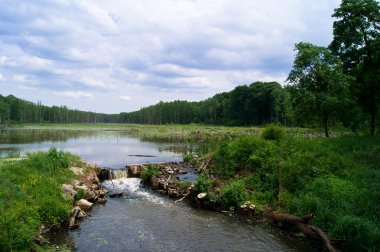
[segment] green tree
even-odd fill
[[[343,0],[339,8],[335,9],[333,17],[337,18],[333,25],[334,38],[330,46],[331,50],[343,61],[345,71],[356,78],[356,82],[353,82],[352,92],[363,109],[371,115],[371,126],[370,133],[374,136],[376,123],[376,114],[379,106],[380,94],[380,72],[379,68],[380,60],[379,54],[380,48],[380,42],[379,38],[380,30],[380,9],[379,2],[375,0]]]
[[[292,70],[288,76],[287,81],[292,84],[291,91],[295,98],[293,103],[296,110],[311,114],[317,114],[322,121],[326,138],[329,137],[328,126],[329,117],[343,105],[347,95],[349,82],[351,78],[343,73],[342,63],[338,58],[333,55],[329,49],[313,45],[309,43],[301,42],[295,45],[296,56]]]

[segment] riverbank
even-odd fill
[[[321,228],[331,237],[338,241],[337,246],[345,251],[377,251],[380,247],[380,221],[379,217],[380,185],[380,147],[380,137],[364,137],[344,136],[337,138],[299,138],[287,135],[281,128],[270,128],[262,137],[246,136],[222,143],[213,154],[209,155],[210,161],[195,187],[206,193],[213,205],[235,212],[247,201],[256,206],[256,213],[263,213],[274,210],[299,216],[312,216],[314,225]]]
[[[37,251],[56,250],[56,247],[50,247],[48,242],[43,235],[61,228],[67,228],[69,217],[73,210],[74,201],[79,201],[83,198],[89,199],[93,198],[94,203],[106,193],[94,195],[100,189],[99,181],[92,167],[88,166],[76,156],[66,152],[57,151],[54,147],[47,152],[38,152],[29,154],[24,158],[16,158],[0,159],[0,251]],[[59,249],[71,251],[70,247]],[[86,214],[81,211],[81,218]]]

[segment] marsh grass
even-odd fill
[[[225,207],[237,207],[242,201],[247,199],[261,207],[270,203],[292,214],[301,215],[315,213],[316,217],[313,223],[320,227],[333,237],[348,241],[348,245],[342,249],[349,251],[378,251],[380,247],[380,156],[380,137],[366,137],[344,136],[337,138],[308,138],[285,135],[281,141],[261,139],[255,136],[247,136],[224,142],[214,154],[214,163],[210,171],[225,181],[216,193]]]
[[[44,224],[51,225],[58,225],[67,219],[72,203],[71,199],[65,198],[61,191],[62,184],[67,182],[74,178],[73,174],[67,167],[72,164],[79,165],[79,158],[68,153],[60,152],[53,148],[47,153],[40,152],[28,154],[27,158],[19,160],[9,159],[11,160],[3,159],[0,165],[0,251],[29,251],[32,245],[34,237],[40,225]]]

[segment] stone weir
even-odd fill
[[[140,177],[141,173],[144,169],[147,169],[148,165],[152,165],[158,168],[158,176],[150,176],[144,183],[153,189],[158,191],[162,194],[170,197],[177,198],[187,197],[192,191],[194,186],[193,184],[196,180],[198,176],[196,170],[192,167],[190,163],[178,162],[162,162],[164,163],[142,164],[132,164],[125,166],[129,177]]]

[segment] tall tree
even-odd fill
[[[331,50],[343,61],[345,71],[355,77],[356,81],[352,87],[353,93],[364,110],[370,113],[371,117],[371,128],[370,133],[374,136],[376,123],[376,114],[379,106],[380,96],[380,84],[379,80],[380,72],[380,57],[379,59],[380,43],[379,39],[380,31],[380,8],[378,0],[343,0],[339,8],[335,9],[333,17],[337,18],[333,25],[334,38],[330,46]]]
[[[301,42],[295,45],[296,56],[292,70],[286,80],[293,85],[291,91],[297,99],[296,109],[313,114],[317,113],[322,122],[324,128],[325,136],[329,138],[328,125],[329,116],[336,111],[342,104],[347,93],[350,77],[344,74],[341,61],[332,54],[330,50],[324,47],[319,47],[306,42]]]

